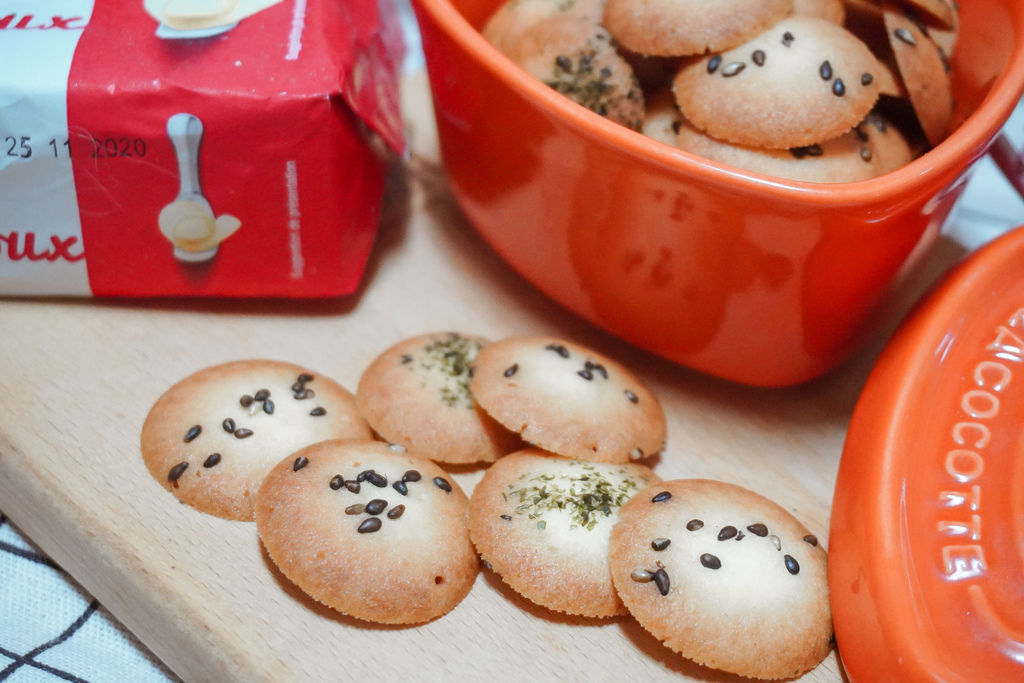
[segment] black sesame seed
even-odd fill
[[[405,505],[400,504],[393,507],[388,511],[386,516],[390,519],[397,519],[402,516],[405,510]]]
[[[870,148],[864,147],[860,149],[859,154],[863,161],[870,162],[872,158],[872,153]]]
[[[449,494],[452,490],[452,485],[445,479],[441,477],[435,477],[432,482],[439,488]]]
[[[373,499],[366,503],[365,512],[371,515],[378,515],[386,509],[388,505],[387,501],[383,499]]]
[[[412,355],[407,354],[403,354],[400,358],[400,363],[405,364],[411,363],[413,359]]]
[[[861,76],[860,80],[861,84],[865,86],[870,85],[873,81],[873,74],[865,72]]]
[[[571,71],[572,65],[571,60],[567,57],[563,55],[560,55],[555,58],[556,66],[560,69],[567,72]]]
[[[357,529],[358,533],[370,533],[378,531],[381,527],[382,523],[379,517],[369,517],[360,524]]]
[[[688,522],[686,526],[687,530],[691,531],[695,531],[703,528],[704,524],[703,520],[697,519],[693,519]]]
[[[353,493],[359,493],[361,489],[361,485],[360,482],[353,480],[345,481],[345,486],[347,490]]]
[[[818,546],[818,539],[813,534],[809,534],[804,536],[802,540],[812,546]]]
[[[298,375],[298,381],[302,383],[307,383],[313,381],[314,377],[313,375],[305,373]]]
[[[604,67],[599,71],[601,79],[606,79],[610,78],[612,74],[612,70],[608,67]]]
[[[790,574],[795,575],[799,573],[800,569],[798,562],[791,556],[787,554],[784,558],[785,567]]]
[[[254,395],[254,399],[257,401],[264,401],[269,398],[270,394],[269,389],[259,389]]]
[[[602,376],[603,379],[608,379],[608,374],[606,368],[600,364],[592,363],[588,360],[587,365],[592,371],[595,371]]]
[[[512,377],[517,372],[519,368],[518,364],[514,364],[505,370],[503,374],[505,378]]]
[[[894,30],[894,34],[897,39],[910,46],[916,46],[916,41],[913,35],[905,27],[900,27]]]
[[[732,77],[742,72],[745,68],[746,64],[743,62],[731,62],[722,68],[722,77]]]
[[[293,464],[293,471],[297,471],[305,467],[309,462],[308,458],[304,456],[298,456],[295,460]]]
[[[671,540],[667,538],[655,538],[651,544],[652,548],[656,551],[661,551],[666,549],[670,544]]]
[[[236,424],[232,418],[225,418],[222,423],[222,427],[226,433],[233,433],[236,428]]]
[[[174,483],[181,477],[188,467],[188,462],[182,461],[173,467],[169,472],[167,478],[169,482]]]
[[[321,407],[317,407],[310,411],[309,415],[314,416],[325,416],[326,412],[325,408]]]
[[[577,372],[578,375],[584,379],[589,381],[593,379],[593,373],[588,369],[584,368],[584,369]]]
[[[273,401],[267,399],[263,405],[263,409],[266,414],[273,414],[275,407]]]
[[[253,435],[253,431],[251,429],[243,428],[238,428],[232,433],[238,439],[244,439],[249,437]]]
[[[373,473],[367,477],[367,481],[373,485],[379,488],[383,488],[388,485],[388,481],[386,476],[375,472],[371,472]]]
[[[758,49],[751,54],[751,58],[754,63],[759,67],[764,65],[766,58],[766,53],[762,50]]]
[[[844,81],[840,78],[836,78],[832,85],[832,90],[833,94],[837,96],[841,96],[845,95],[846,91]]]
[[[189,443],[200,435],[202,429],[200,425],[195,425],[188,429],[184,437],[184,442]]]
[[[721,568],[721,560],[713,554],[705,553],[700,556],[700,562],[704,567],[715,570]]]
[[[554,351],[563,358],[569,358],[570,353],[564,345],[553,343],[546,346],[545,349]]]
[[[668,491],[663,491],[652,497],[651,502],[656,503],[663,502],[669,500],[673,495]]]
[[[349,505],[349,506],[345,508],[345,513],[349,515],[355,515],[362,514],[365,508],[365,504],[359,503]]]
[[[735,537],[735,541],[739,541],[746,537],[743,531],[739,531]]]
[[[500,518],[506,521],[511,521],[512,519],[511,515],[506,514],[502,514],[501,516],[500,514]]]
[[[718,541],[723,541],[731,539],[737,535],[738,531],[735,526],[727,525],[721,529],[717,537]]]
[[[860,141],[864,142],[868,142],[869,138],[868,134],[865,132],[861,126],[856,126],[853,130]]]
[[[369,478],[370,474],[374,472],[371,468],[367,470],[364,470],[358,473],[356,477],[356,481],[360,482],[365,481]]]
[[[345,485],[345,480],[340,474],[336,475],[330,480],[329,485],[332,490],[338,490]]]
[[[668,594],[670,589],[670,582],[669,577],[664,568],[660,568],[653,574],[653,579],[661,595],[664,596]]]
[[[297,400],[303,400],[315,397],[315,392],[310,389],[302,389],[301,391],[297,391],[293,394],[293,398]]]
[[[414,470],[409,470],[403,475],[402,480],[406,482],[415,482],[421,480],[421,475],[418,471]]]
[[[639,400],[636,394],[627,388],[624,392],[625,395],[630,402],[637,404]]]
[[[400,480],[393,483],[392,486],[397,492],[404,496],[408,494],[408,488],[405,482]]]
[[[711,74],[715,72],[719,67],[721,63],[722,59],[721,55],[713,55],[709,60],[707,64],[707,73]]]
[[[831,80],[833,75],[832,67],[829,61],[825,59],[821,64],[819,68],[819,74],[823,80]]]
[[[749,532],[757,536],[762,537],[766,537],[768,534],[768,530],[766,526],[762,523],[755,523],[747,526],[746,528]]]
[[[245,394],[240,399],[240,405],[247,408],[253,404],[254,399],[251,395]]]
[[[795,38],[791,32],[785,31],[782,37],[782,44],[787,47],[791,45]]]
[[[221,454],[216,452],[211,454],[204,460],[203,465],[204,468],[208,468],[213,467],[219,464],[221,460]]]

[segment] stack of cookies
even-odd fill
[[[766,175],[812,182],[848,182],[872,178],[899,168],[949,135],[954,118],[949,62],[956,41],[957,15],[952,0],[671,0],[507,0],[483,27],[483,35],[521,67],[582,105],[659,140],[713,161]],[[557,31],[558,41],[548,40]]]
[[[385,350],[363,371],[355,394],[310,368],[269,360],[238,361],[203,369],[168,389],[153,406],[142,428],[141,451],[151,475],[176,497],[200,511],[233,520],[254,520],[263,547],[282,574],[313,599],[356,619],[385,624],[418,624],[449,614],[471,590],[482,564],[499,576],[512,591],[545,609],[594,619],[630,615],[667,646],[698,663],[747,676],[781,678],[798,675],[817,665],[830,650],[832,632],[823,551],[814,536],[781,507],[741,487],[700,479],[664,481],[643,461],[663,451],[667,429],[664,411],[656,396],[630,370],[601,353],[559,338],[514,336],[496,341],[450,331],[405,339]],[[486,467],[470,496],[463,492],[450,470]]]

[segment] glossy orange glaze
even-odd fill
[[[825,373],[847,357],[871,330],[872,314],[905,270],[910,254],[918,254],[934,239],[960,192],[966,169],[983,154],[1024,91],[1024,4],[1016,0],[962,0],[961,33],[953,65],[959,127],[948,139],[903,169],[869,181],[828,185],[779,180],[719,165],[644,137],[574,104],[512,64],[476,31],[502,0],[412,0],[419,19],[434,100],[442,152],[454,194],[471,222],[507,262],[538,288],[568,308],[613,333],[669,359],[733,381],[766,386],[795,384]]]
[[[843,453],[834,494],[829,550],[829,578],[835,633],[841,657],[850,681],[943,681],[947,682],[1024,681],[1024,349],[1024,228],[1019,228],[978,251],[948,275],[900,329],[881,356],[856,406]]]

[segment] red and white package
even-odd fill
[[[312,298],[349,294],[358,286],[377,231],[386,162],[367,137],[369,127],[395,151],[404,149],[397,95],[403,47],[396,10],[375,0],[48,0],[0,0],[0,249],[0,295],[195,296]]]

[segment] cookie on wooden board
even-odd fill
[[[416,336],[396,343],[375,358],[361,375],[356,394],[359,411],[375,431],[387,441],[404,446],[412,453],[440,462],[455,463],[492,462],[498,457],[515,449],[519,443],[518,437],[504,428],[477,406],[470,391],[472,365],[480,349],[488,343],[484,338],[452,332],[436,332]]]
[[[295,364],[273,360],[257,359],[230,362],[202,369],[172,386],[155,402],[143,425],[140,442],[143,459],[153,477],[182,501],[206,513],[233,520],[252,520],[254,495],[266,473],[286,455],[306,445],[326,439],[372,439],[372,431],[357,411],[354,396],[338,383],[320,373]]]
[[[470,540],[468,529],[468,498],[455,481],[434,462],[399,452],[378,441],[327,441],[308,446],[285,458],[271,470],[258,491],[255,518],[259,536],[268,555],[285,576],[314,599],[349,616],[376,623],[395,624],[423,623],[448,613],[468,594],[479,570],[479,561]]]
[[[785,149],[819,143],[842,134],[861,121],[873,107],[879,95],[877,81],[878,61],[863,42],[844,28],[818,18],[793,16],[783,20],[741,46],[692,62],[680,70],[672,85],[681,111],[694,126],[717,139],[753,147]]]
[[[559,457],[531,447],[504,457],[489,468],[472,493],[470,503],[470,534],[482,559],[515,591],[538,605],[564,613],[590,617],[609,617],[626,612],[611,582],[608,560],[608,540],[620,508],[634,493],[659,479],[650,468],[637,464],[604,464]]]
[[[652,484],[624,504],[610,540],[610,562],[614,585],[627,608],[640,624],[669,648],[702,665],[753,678],[775,679],[795,677],[815,667],[831,649],[832,627],[826,571],[826,553],[817,540],[794,516],[777,504],[743,487],[704,479],[680,479]]]
[[[631,0],[606,0],[602,22],[619,43],[626,48],[641,54],[661,56],[684,56],[701,54],[707,51],[721,51],[743,43],[793,12],[794,0],[761,0],[753,3],[747,0]]]
[[[478,404],[507,428],[517,433],[528,443],[566,457],[601,462],[623,463],[653,455],[663,448],[667,430],[664,412],[655,395],[631,372],[618,362],[578,344],[548,336],[515,336],[494,342],[479,351],[470,388]]]

